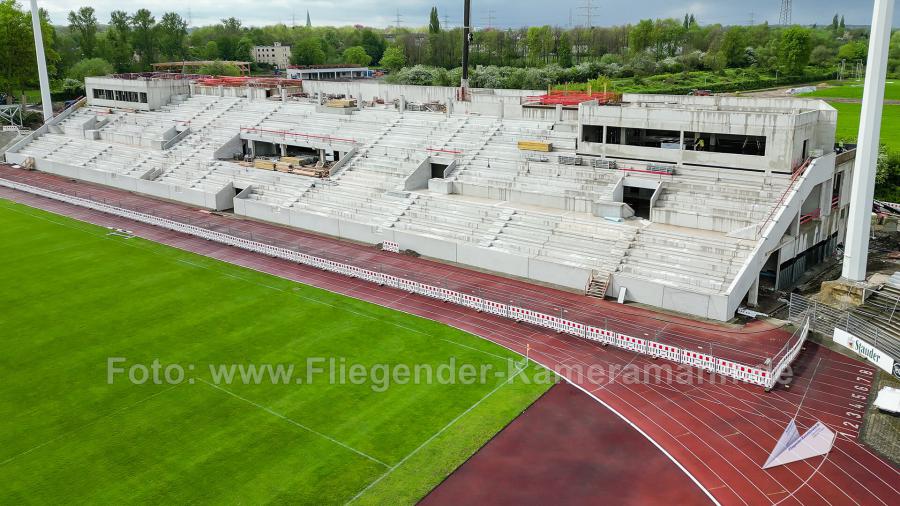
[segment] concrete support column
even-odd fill
[[[254,140],[248,140],[249,152],[251,156],[255,158],[256,155],[255,142]]]
[[[866,271],[876,168],[878,154],[888,55],[895,0],[875,0],[869,46],[856,161],[852,179],[851,200],[842,274],[843,278],[854,282],[865,281]]]
[[[399,110],[402,114],[406,109],[406,100],[404,95],[399,96]]]
[[[555,109],[556,117],[556,121],[561,122],[562,120],[563,113],[563,109],[561,104],[557,104]]]
[[[835,179],[831,178],[821,184],[819,204],[820,214],[822,216],[829,216],[832,210],[831,208],[832,190]]]
[[[279,144],[280,150],[280,154],[282,157],[287,156],[287,146],[284,144]]]
[[[220,97],[224,97],[224,86],[220,85],[218,87],[218,96]]]
[[[756,278],[750,288],[747,297],[747,303],[749,307],[758,307],[759,284],[761,275],[757,274]]]
[[[319,160],[324,164],[326,161],[326,150],[324,149],[320,149],[318,150],[319,156]]]
[[[287,91],[284,87],[280,87],[280,92],[281,100],[283,103],[287,101]]]

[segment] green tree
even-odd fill
[[[572,46],[571,41],[567,32],[563,32],[559,38],[557,50],[557,62],[562,67],[567,68],[572,66]]]
[[[75,35],[77,41],[81,48],[81,52],[85,58],[90,58],[94,56],[97,43],[97,20],[95,16],[95,10],[91,7],[82,7],[77,11],[70,11],[68,15],[69,27]]]
[[[859,60],[866,61],[868,53],[868,47],[865,41],[860,40],[858,41],[854,41],[843,45],[839,48],[837,56],[839,60],[855,61]]]
[[[316,37],[309,37],[299,41],[292,46],[291,63],[298,65],[313,65],[324,64],[326,55],[322,47],[322,43],[320,39]]]
[[[96,58],[84,59],[75,64],[68,72],[68,77],[83,83],[85,77],[96,76],[104,76],[114,73],[114,68],[109,62],[101,58]]]
[[[651,19],[642,20],[629,31],[628,41],[630,50],[635,53],[642,52],[651,46],[653,39],[654,24]]]
[[[365,28],[361,31],[360,38],[360,45],[365,48],[366,52],[372,57],[373,61],[380,61],[383,55],[386,46],[384,37],[373,30],[369,28]]]
[[[437,6],[433,6],[430,12],[429,27],[429,34],[436,34],[441,32],[441,27],[438,15]]]
[[[204,59],[209,60],[216,60],[220,58],[220,54],[217,42],[215,40],[211,40],[206,43],[202,53]]]
[[[354,46],[343,50],[342,59],[344,63],[362,66],[367,66],[372,60],[371,56],[368,55],[362,46]]]
[[[720,50],[725,60],[727,66],[732,67],[740,67],[744,65],[746,61],[746,43],[745,30],[741,27],[731,27],[725,33]]]
[[[225,63],[217,60],[203,66],[198,69],[198,73],[203,74],[221,76],[240,76],[241,74],[240,70],[237,66]]]
[[[187,35],[187,23],[179,14],[172,12],[168,12],[163,15],[158,25],[158,39],[159,51],[165,58],[173,60],[184,60],[186,57],[186,50],[185,39]]]
[[[846,29],[845,20],[844,16],[842,15],[840,19],[839,26],[839,30],[843,32]]]
[[[240,38],[237,44],[234,55],[235,59],[239,61],[250,61],[252,58],[252,54],[253,42],[251,38],[246,36]]]
[[[786,29],[782,32],[779,44],[778,56],[780,61],[780,66],[785,73],[792,75],[801,75],[809,62],[812,50],[811,43],[811,33],[809,29],[803,28],[798,26],[794,26]]]
[[[390,46],[384,51],[383,56],[379,62],[381,66],[391,71],[397,71],[406,65],[406,58],[402,50],[396,46]]]
[[[835,55],[833,50],[824,45],[818,45],[812,51],[810,59],[810,63],[817,66],[827,66],[831,62]]]
[[[835,31],[839,30],[839,15],[835,14],[832,21],[832,25],[831,26],[833,31]]]
[[[131,20],[129,15],[124,11],[116,10],[111,12],[111,16],[108,29],[105,33],[106,39],[106,58],[114,67],[117,72],[125,72],[131,69],[134,62],[133,53],[133,48],[130,42],[131,34]]]
[[[27,88],[37,84],[37,67],[30,13],[22,10],[14,0],[0,0],[0,91],[4,92],[10,99]],[[53,49],[54,28],[49,22],[45,11],[41,10],[40,19],[49,72],[53,73],[58,55]]]
[[[149,69],[151,63],[156,62],[157,46],[157,28],[155,18],[148,9],[139,9],[131,18],[132,44],[141,66],[144,69]]]

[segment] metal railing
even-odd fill
[[[45,188],[0,178],[0,186],[6,187],[183,233],[243,249],[392,287],[514,320],[638,353],[687,365],[771,389],[799,352],[809,327],[807,322],[775,355],[769,356],[663,329],[644,326],[616,318],[600,317],[583,309],[566,308],[549,300],[522,295],[512,295],[502,288],[476,288],[450,276],[417,272],[391,261],[394,257],[385,256],[383,260],[375,260],[370,256],[363,260],[306,244],[285,241],[257,231],[249,231],[219,222],[211,216],[200,219],[188,215],[188,209],[178,213],[159,212],[158,206],[143,206],[132,201],[106,200],[56,187]]]
[[[789,302],[789,320],[796,322],[808,317],[811,323],[811,330],[831,336],[835,329],[840,329],[895,357],[900,357],[900,341],[897,336],[873,323],[855,311],[835,308],[792,292]]]

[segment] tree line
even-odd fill
[[[646,19],[631,25],[568,29],[546,25],[509,29],[484,29],[474,32],[471,53],[472,66],[488,68],[481,72],[487,84],[516,87],[563,79],[590,80],[601,74],[614,78],[700,70],[720,72],[727,68],[750,69],[760,73],[802,74],[808,66],[835,67],[844,60],[851,69],[866,58],[868,30],[848,28],[837,14],[830,25],[812,27],[745,26],[701,25],[691,13],[681,19]],[[72,10],[62,24],[55,25],[42,13],[50,73],[56,82],[75,87],[86,76],[114,72],[147,71],[154,62],[180,60],[252,60],[253,45],[271,45],[276,42],[292,46],[292,63],[304,65],[340,63],[375,64],[394,72],[397,80],[416,83],[455,83],[462,52],[462,29],[441,26],[437,9],[432,7],[428,25],[420,28],[388,28],[273,25],[247,28],[238,18],[228,17],[213,25],[191,27],[177,12],[166,12],[158,16],[147,9],[113,11],[108,19],[100,20],[90,5]],[[35,77],[29,13],[15,0],[0,0],[0,65],[0,88],[10,94],[34,85]],[[895,38],[891,52],[891,72],[900,71],[900,38]],[[209,70],[229,71],[219,66]]]

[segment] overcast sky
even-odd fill
[[[451,26],[459,26],[462,20],[462,0],[326,0],[301,1],[277,0],[113,0],[38,0],[38,4],[49,11],[54,24],[66,24],[67,13],[81,5],[93,5],[100,23],[107,23],[111,10],[122,9],[132,12],[140,8],[148,8],[159,18],[163,12],[174,11],[191,20],[193,26],[215,23],[221,18],[231,16],[241,18],[245,25],[263,25],[281,22],[290,25],[294,16],[297,25],[305,23],[306,13],[309,9],[313,25],[363,25],[381,27],[395,24],[399,9],[402,26],[424,26],[431,6],[437,5],[442,22],[446,15]],[[593,0],[594,10],[593,25],[598,26],[632,23],[647,17],[683,17],[685,12],[693,12],[700,23],[747,24],[751,21],[777,23],[782,0]],[[513,27],[548,24],[562,26],[585,25],[586,0],[472,0],[472,21],[475,26]],[[793,22],[803,24],[829,24],[835,12],[843,14],[848,24],[870,24],[874,0],[793,0]],[[894,26],[900,21],[899,9]],[[19,0],[27,6],[27,0]]]

